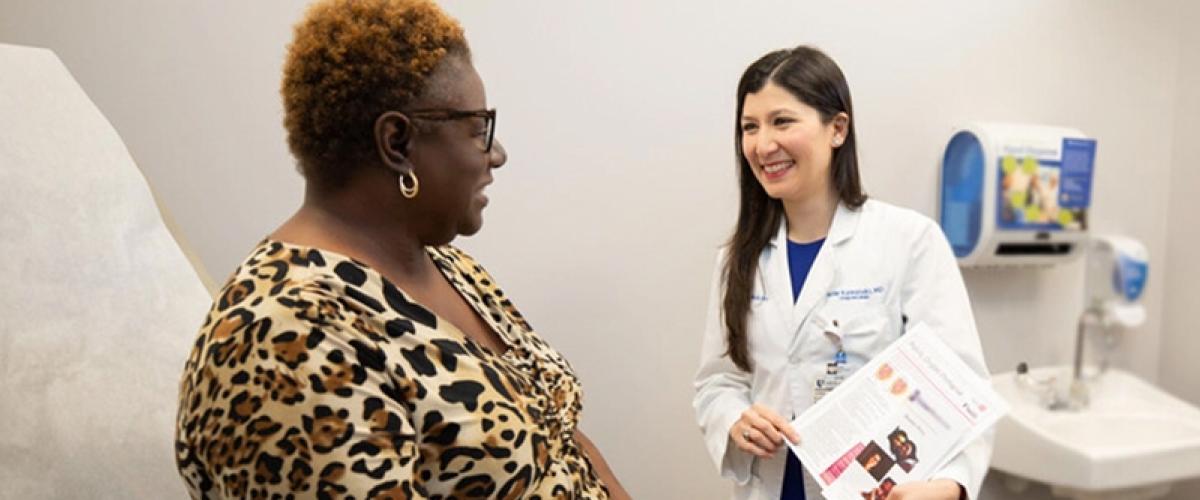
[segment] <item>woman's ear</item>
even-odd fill
[[[850,118],[848,114],[844,112],[840,112],[834,116],[831,122],[833,129],[832,147],[836,148],[845,143],[849,132],[849,128]]]
[[[405,114],[395,111],[387,111],[380,115],[375,122],[374,131],[374,136],[378,154],[381,162],[390,169],[398,171],[409,171],[413,166],[407,159],[409,143],[413,135],[413,123]]]

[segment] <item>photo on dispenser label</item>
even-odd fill
[[[1020,160],[1010,154],[1000,158],[998,226],[1006,229],[1079,230],[1086,229],[1086,206],[1071,206],[1070,194],[1062,190],[1062,171],[1058,162],[1040,160],[1030,155]]]

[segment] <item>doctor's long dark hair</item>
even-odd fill
[[[739,215],[735,231],[729,242],[722,275],[724,279],[723,315],[727,336],[727,353],[738,368],[749,372],[751,367],[747,337],[747,319],[760,255],[777,231],[784,215],[782,203],[777,199],[770,198],[756,178],[742,152],[741,137],[741,116],[747,94],[760,91],[769,81],[785,89],[801,102],[816,109],[820,114],[823,123],[827,124],[839,113],[844,112],[851,118],[843,145],[834,150],[831,161],[832,184],[841,202],[854,210],[861,207],[867,198],[862,189],[859,174],[851,97],[845,77],[834,61],[817,49],[805,45],[789,50],[780,50],[769,53],[750,65],[741,77],[737,92],[737,111],[735,115],[735,153],[737,158],[740,189]]]

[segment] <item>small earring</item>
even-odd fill
[[[833,146],[835,147],[839,147],[842,143],[842,140],[838,138],[835,138],[833,142]]]
[[[404,197],[408,199],[412,199],[416,197],[419,191],[419,181],[415,173],[416,172],[409,171],[400,173],[398,184],[401,192]],[[406,179],[411,179],[410,181],[406,182]]]

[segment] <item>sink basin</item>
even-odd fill
[[[998,423],[992,467],[1012,475],[1047,484],[1064,491],[1098,492],[1144,488],[1200,475],[1200,410],[1130,374],[1119,370],[1110,370],[1089,382],[1090,404],[1082,410],[1049,410],[1039,404],[1035,395],[1019,386],[1014,371],[992,376],[994,388],[1011,404],[1011,412]],[[1071,372],[1069,367],[1047,367],[1029,371],[1035,380],[1044,380],[1054,376],[1058,392],[1065,395]]]

